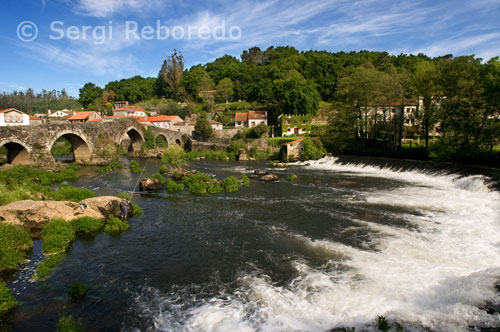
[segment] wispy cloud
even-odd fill
[[[108,17],[116,13],[129,13],[138,14],[150,11],[154,9],[158,9],[164,2],[160,0],[76,0],[76,2],[71,2],[76,13],[96,17]]]

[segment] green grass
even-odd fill
[[[73,228],[76,234],[91,234],[96,232],[103,228],[104,224],[105,223],[101,220],[97,218],[87,217],[79,217],[81,218],[74,219],[71,221],[71,225]]]
[[[0,223],[0,272],[15,270],[18,266],[26,260],[27,252],[31,249],[33,245],[29,231],[28,231],[20,226],[10,225],[11,224]]]
[[[291,174],[288,179],[289,182],[293,182],[293,181],[297,180],[298,176],[297,178],[297,175],[293,174]]]
[[[179,184],[174,181],[175,180],[169,179],[168,179],[166,183],[167,192],[174,193],[185,190],[184,189],[184,184]]]
[[[112,162],[107,162],[104,166],[96,168],[99,173],[109,173],[119,169],[123,169],[123,165],[118,161],[110,161]]]
[[[73,150],[70,142],[64,137],[60,137],[60,138],[56,140],[50,151],[52,155],[57,156],[73,155]]]
[[[130,169],[133,173],[140,173],[144,171],[144,169],[140,168],[138,162],[134,161],[130,161],[129,165]]]
[[[152,175],[152,178],[157,179],[161,184],[165,184],[166,183],[166,179],[165,178],[162,174],[158,173],[156,173]]]
[[[127,222],[115,217],[112,217],[107,220],[104,230],[109,233],[115,233],[115,234],[124,232],[128,230],[129,226]]]
[[[59,253],[61,254],[50,255],[45,257],[43,261],[38,265],[35,271],[34,279],[40,281],[46,279],[59,264],[65,259],[66,255],[65,253]]]
[[[213,194],[221,192],[222,188],[220,184],[218,184],[216,179],[213,179],[208,175],[201,172],[197,172],[197,173],[185,176],[182,181],[187,186],[188,190],[191,194],[198,195],[203,195],[209,193]]]
[[[52,172],[44,171],[36,167],[20,165],[4,170],[0,170],[0,205],[5,205],[12,202],[20,200],[38,200],[42,199],[65,200],[75,200],[81,198],[86,198],[94,195],[90,191],[76,188],[66,184],[61,186],[56,190],[52,190],[52,184],[64,181],[74,181],[78,179],[77,171],[81,168],[77,164],[73,164],[65,168],[61,169],[57,172]]]
[[[9,311],[16,307],[17,307],[18,303],[14,296],[12,295],[12,291],[8,288],[4,282],[0,280],[0,317]]]
[[[57,323],[55,332],[85,332],[85,331],[82,325],[82,321],[79,319],[80,320],[76,320],[71,316],[67,316],[64,314],[60,316],[58,323]]]
[[[132,216],[139,216],[144,214],[143,210],[137,205],[133,203],[131,203],[132,209],[132,213],[131,211]]]

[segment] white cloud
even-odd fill
[[[77,0],[74,8],[77,13],[90,16],[101,17],[108,17],[117,12],[124,14],[125,13],[131,12],[135,14],[139,14],[151,11],[151,10],[161,8],[163,2],[160,0]]]

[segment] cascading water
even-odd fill
[[[343,202],[347,206],[395,207],[409,210],[409,213],[394,212],[413,227],[404,227],[364,220],[352,220],[357,227],[371,233],[369,244],[363,248],[347,245],[328,239],[313,239],[285,228],[279,231],[300,241],[311,250],[320,250],[331,259],[322,266],[310,266],[304,261],[297,258],[292,264],[297,273],[296,277],[285,285],[277,285],[264,273],[257,271],[252,275],[245,275],[238,278],[235,292],[185,306],[174,306],[170,296],[164,297],[156,309],[155,326],[157,331],[326,331],[338,327],[354,327],[370,330],[377,315],[383,315],[393,321],[400,322],[406,330],[467,331],[470,326],[499,326],[499,314],[489,314],[483,309],[487,301],[498,303],[500,299],[494,285],[500,278],[500,194],[489,190],[482,176],[461,177],[453,174],[431,174],[421,171],[405,171],[373,166],[336,163],[336,158],[325,158],[321,160],[299,164],[308,171],[328,171],[363,178],[399,180],[402,184],[392,189],[362,192],[355,200],[351,198]]]

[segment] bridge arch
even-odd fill
[[[88,142],[88,139],[82,135],[80,135],[71,131],[67,131],[61,133],[56,136],[54,140],[49,143],[49,151],[55,143],[59,138],[63,137],[68,140],[71,144],[74,162],[81,164],[85,164],[90,163],[91,157],[91,146]]]
[[[161,133],[157,135],[155,139],[155,143],[156,143],[158,147],[168,147],[169,145],[168,139],[167,135]]]
[[[23,143],[16,140],[10,140],[5,142],[0,143],[0,147],[5,147],[7,151],[7,163],[15,165],[21,165],[30,163],[30,153],[27,146]]]
[[[140,151],[142,145],[145,141],[143,136],[141,132],[134,127],[129,127],[124,133],[121,137],[120,141],[120,145],[128,154],[133,156],[136,151]]]

